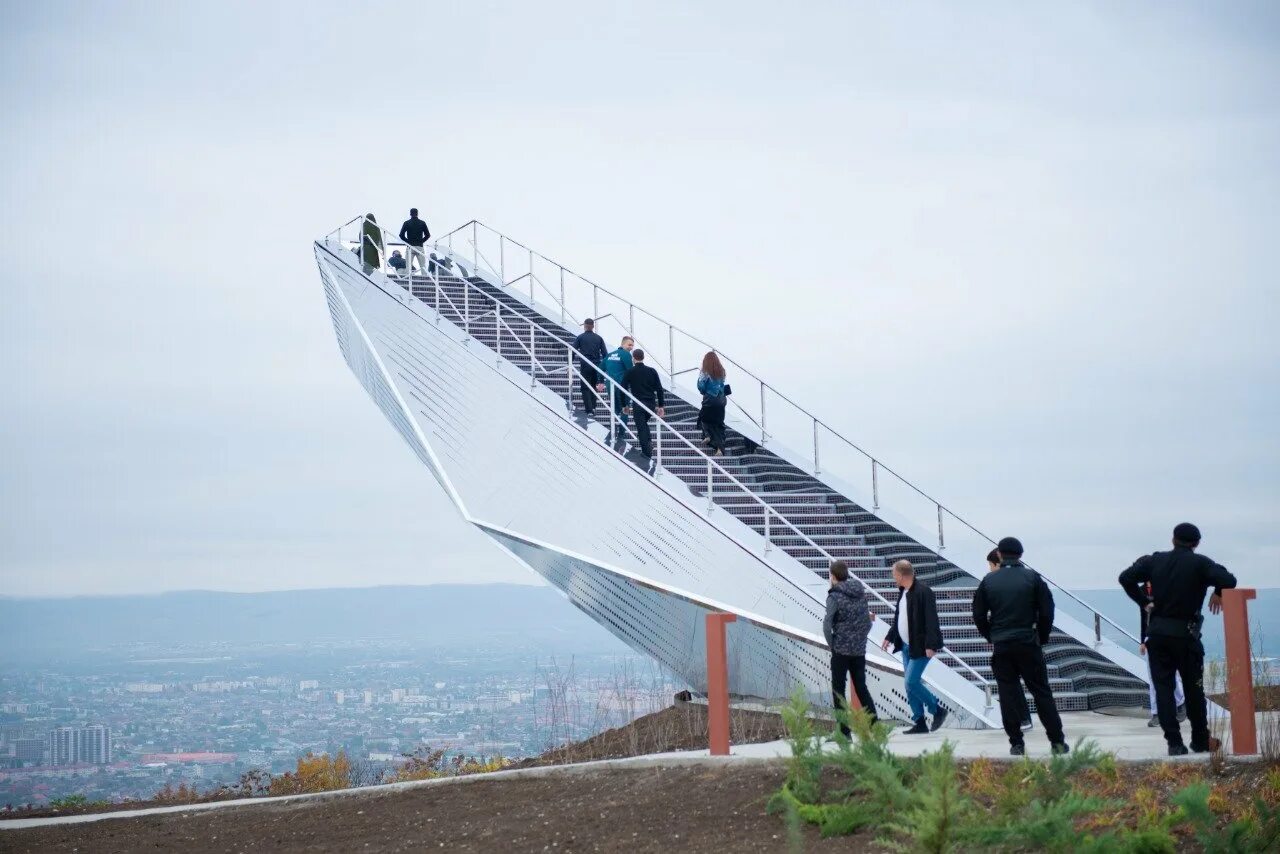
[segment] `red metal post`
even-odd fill
[[[1256,598],[1256,589],[1237,588],[1222,591],[1228,695],[1231,714],[1232,748],[1234,755],[1257,754],[1256,712],[1252,678],[1252,664],[1247,607],[1247,601]]]
[[[728,683],[726,625],[736,620],[736,615],[729,613],[710,613],[706,617],[708,724],[710,755],[729,756],[730,748],[730,724]]]
[[[846,690],[847,696],[848,706],[851,711],[863,708],[853,686],[852,676],[851,675]]]

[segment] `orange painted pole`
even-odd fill
[[[846,692],[847,694],[848,706],[851,711],[863,708],[862,707],[853,684],[852,676],[850,676]]]
[[[728,756],[730,751],[730,724],[728,683],[726,625],[736,620],[736,615],[728,613],[711,613],[706,616],[707,675],[709,751],[712,756]]]
[[[1256,598],[1256,589],[1237,588],[1222,591],[1228,695],[1231,714],[1232,748],[1235,755],[1257,754],[1256,711],[1252,677],[1252,661],[1249,632],[1247,601]]]

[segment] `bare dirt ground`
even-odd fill
[[[282,851],[336,852],[465,851],[703,851],[776,852],[788,847],[783,817],[765,814],[765,803],[783,780],[784,768],[781,762],[709,767],[610,769],[532,779],[483,780],[280,805],[247,806],[0,832],[0,852],[124,852],[174,850],[211,852]],[[804,828],[805,851],[874,850],[868,837],[820,838],[815,828]]]

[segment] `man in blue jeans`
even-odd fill
[[[922,734],[939,729],[948,717],[947,709],[940,705],[938,698],[923,684],[923,673],[929,662],[943,646],[935,596],[930,586],[915,578],[914,566],[908,560],[899,560],[892,566],[893,578],[899,589],[898,599],[890,629],[881,647],[887,651],[892,643],[894,652],[901,652],[904,666],[905,691],[913,719],[913,726],[905,730],[903,734]],[[926,720],[926,711],[932,718],[932,726]]]

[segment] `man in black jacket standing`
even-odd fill
[[[417,259],[420,273],[426,268],[426,262],[423,247],[430,236],[429,230],[424,221],[418,218],[418,209],[412,208],[410,212],[410,218],[403,223],[399,233],[399,238],[404,241],[409,248],[406,269],[411,274],[414,259]]]
[[[603,338],[594,331],[594,319],[588,318],[583,321],[584,331],[575,338],[572,346],[579,354],[580,388],[584,411],[589,415],[594,415],[598,394],[603,394],[605,388],[599,372],[607,355],[607,350]]]
[[[637,349],[632,352],[634,366],[623,376],[622,387],[631,393],[638,402],[661,418],[665,416],[665,394],[658,371],[644,364],[645,356],[643,351]],[[652,442],[649,426],[650,412],[638,407],[633,407],[633,415],[642,454],[647,457],[652,457]]]
[[[1043,578],[1022,563],[1023,546],[1017,538],[1006,537],[996,546],[1001,567],[983,577],[973,597],[973,617],[980,634],[994,646],[991,667],[997,684],[1003,726],[1010,741],[1012,756],[1025,755],[1025,747],[1021,722],[1023,683],[1034,700],[1053,753],[1069,753],[1060,716],[1050,688],[1046,664],[1041,646],[1049,640],[1053,625],[1055,608],[1052,594]]]
[[[929,586],[916,578],[913,565],[908,560],[899,560],[893,565],[892,573],[899,590],[898,599],[890,629],[881,647],[887,651],[892,643],[894,653],[901,652],[904,668],[905,693],[913,718],[913,726],[903,731],[906,734],[922,734],[939,729],[949,714],[936,697],[923,683],[923,673],[929,662],[944,645],[938,617],[935,595]],[[926,722],[926,711],[933,716],[931,728]]]
[[[1210,611],[1217,614],[1221,608],[1221,590],[1236,587],[1236,579],[1226,568],[1195,552],[1201,538],[1199,529],[1191,523],[1180,523],[1173,531],[1173,550],[1141,557],[1118,577],[1124,591],[1149,614],[1146,649],[1156,694],[1157,714],[1172,757],[1188,753],[1182,739],[1175,697],[1175,676],[1180,675],[1185,696],[1186,713],[1191,725],[1191,751],[1208,753],[1220,745],[1209,733],[1203,682],[1204,649],[1201,642],[1202,608],[1206,594],[1211,587],[1215,591],[1210,600]],[[1151,585],[1149,599],[1144,589],[1147,582]]]

